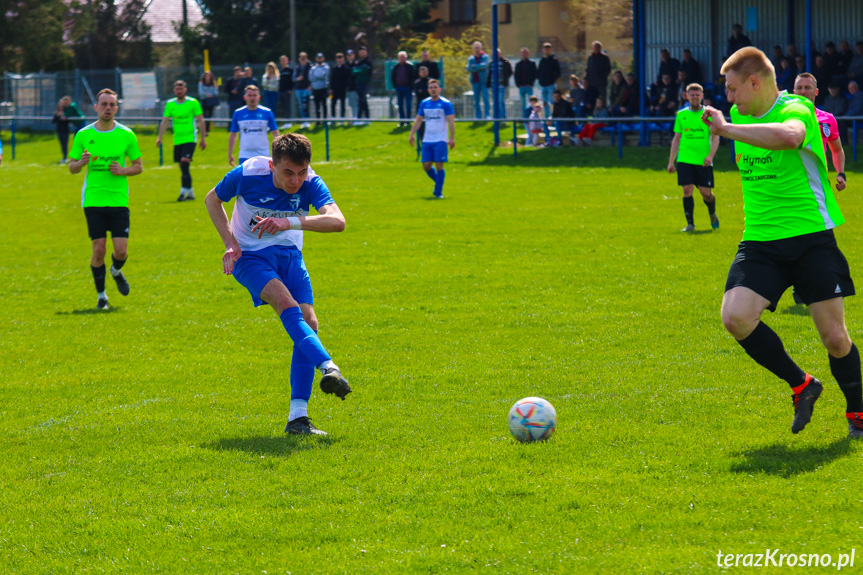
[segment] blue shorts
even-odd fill
[[[300,251],[294,247],[278,246],[270,246],[256,251],[244,251],[234,266],[233,274],[237,281],[249,291],[256,307],[265,304],[260,298],[261,291],[273,279],[278,279],[286,286],[294,300],[298,302],[313,305],[313,295],[311,282]]]
[[[441,163],[448,162],[448,146],[447,142],[435,142],[431,143],[422,143],[422,153],[421,162],[432,162]]]

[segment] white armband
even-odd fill
[[[299,217],[289,217],[287,218],[290,224],[290,230],[303,230],[301,221]]]

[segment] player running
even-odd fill
[[[162,145],[162,137],[169,118],[172,119],[174,138],[174,162],[179,163],[181,171],[181,190],[177,201],[194,200],[195,196],[192,187],[192,178],[190,172],[190,166],[195,149],[199,131],[200,131],[200,149],[204,150],[206,146],[206,130],[202,108],[197,99],[187,96],[187,84],[182,80],[176,80],[173,89],[175,96],[166,103],[156,142],[157,147]]]
[[[121,270],[126,261],[130,223],[128,177],[142,173],[142,159],[135,134],[131,129],[115,121],[114,117],[118,111],[118,98],[116,92],[104,88],[98,95],[94,108],[98,117],[97,121],[81,129],[75,136],[68,166],[70,173],[77,174],[87,165],[87,171],[82,189],[82,203],[92,244],[91,269],[97,293],[97,308],[106,311],[109,307],[105,287],[106,270],[104,260],[106,254],[107,232],[111,233],[113,248],[111,274],[120,293],[125,296],[130,293],[130,286]],[[132,162],[126,166],[126,157]]]
[[[863,438],[863,392],[860,356],[845,326],[843,297],[856,294],[846,259],[836,244],[833,229],[844,222],[830,188],[814,107],[808,99],[778,91],[774,69],[764,52],[749,46],[736,51],[722,66],[729,103],[734,104],[731,111],[732,123],[727,123],[721,112],[706,105],[702,118],[713,134],[735,140],[737,163],[741,174],[746,227],[727,280],[722,306],[723,325],[757,363],[787,382],[793,391],[794,418],[791,432],[798,433],[809,423],[815,403],[823,390],[821,382],[805,372],[788,356],[778,335],[760,320],[765,308],[773,312],[784,291],[792,284],[806,303],[822,342],[828,350],[831,371],[845,397],[850,438]]]
[[[449,100],[440,96],[441,92],[440,81],[431,78],[428,82],[428,91],[430,96],[421,102],[418,110],[418,114],[411,128],[409,142],[410,146],[415,146],[415,134],[425,120],[425,132],[422,139],[422,167],[429,177],[435,182],[434,197],[439,199],[443,197],[442,191],[445,177],[444,163],[448,162],[448,150],[455,148],[455,134],[454,107]],[[433,162],[436,168],[431,168]]]
[[[235,165],[234,151],[238,135],[240,140],[239,164],[254,156],[270,156],[270,143],[268,132],[272,134],[275,139],[279,134],[273,111],[267,107],[259,106],[260,96],[259,88],[253,84],[245,87],[244,96],[246,106],[239,108],[234,112],[229,129],[228,160],[231,166]]]
[[[687,95],[690,107],[679,110],[676,115],[674,126],[674,132],[667,169],[668,173],[675,173],[675,160],[677,160],[678,185],[682,186],[684,213],[687,223],[682,232],[695,232],[693,190],[697,186],[709,213],[712,229],[718,229],[719,221],[715,212],[716,200],[712,190],[714,186],[713,160],[719,146],[719,136],[711,135],[708,129],[701,120],[702,106],[704,95],[702,85],[695,83],[687,85]]]
[[[218,185],[207,194],[205,202],[210,216],[226,248],[223,258],[223,273],[231,275],[250,292],[255,307],[267,303],[272,306],[294,344],[290,370],[291,394],[290,411],[285,433],[327,435],[312,424],[308,416],[308,406],[316,367],[322,372],[320,387],[324,393],[332,393],[343,399],[352,389],[324,348],[317,334],[318,323],[313,306],[312,285],[302,257],[303,230],[319,232],[342,232],[346,222],[323,180],[310,168],[311,144],[304,135],[286,134],[276,138],[272,145],[272,157],[256,156],[230,171]],[[236,198],[230,223],[222,204]],[[310,204],[314,206],[319,215],[308,216]]]

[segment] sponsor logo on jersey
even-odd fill
[[[749,166],[762,165],[773,164],[773,156],[756,157],[740,154],[736,154],[736,163],[742,163]]]

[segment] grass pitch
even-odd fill
[[[0,351],[0,567],[3,573],[431,573],[487,570],[502,573],[718,572],[717,553],[850,553],[863,534],[859,510],[863,446],[847,442],[844,404],[809,316],[787,296],[767,320],[800,365],[826,382],[811,425],[797,437],[790,433],[792,410],[788,387],[751,361],[721,326],[719,311],[725,277],[743,229],[740,184],[726,145],[719,151],[716,177],[720,231],[685,235],[677,177],[664,173],[668,149],[627,148],[622,163],[612,148],[493,151],[488,129],[460,124],[442,201],[430,201],[432,186],[407,143],[407,130],[380,125],[331,131],[332,162],[324,163],[323,132],[314,132],[315,169],[329,185],[349,224],[343,234],[306,234],[305,258],[314,284],[322,340],[355,389],[345,402],[314,391],[309,414],[330,435],[325,439],[283,437],[289,401],[290,341],[270,308],[253,308],[246,290],[221,273],[222,246],[203,206],[203,196],[226,173],[226,133],[217,129],[192,166],[197,202],[178,203],[179,169],[159,166],[153,131],[139,130],[145,173],[131,179],[132,228],[126,272],[133,292],[123,299],[108,279],[111,312],[98,314],[89,266],[90,244],[80,203],[81,179],[57,164],[58,146],[49,136],[23,136],[14,163],[5,132],[6,158],[0,168],[3,328]],[[550,400],[559,414],[558,431],[548,444],[517,445],[506,430],[506,413],[515,400],[533,394]],[[862,274],[860,168],[849,161],[849,189],[837,195],[848,222],[836,232],[854,274]],[[863,335],[859,298],[849,298],[846,309],[852,338]],[[696,226],[709,231],[706,207],[696,204]]]

